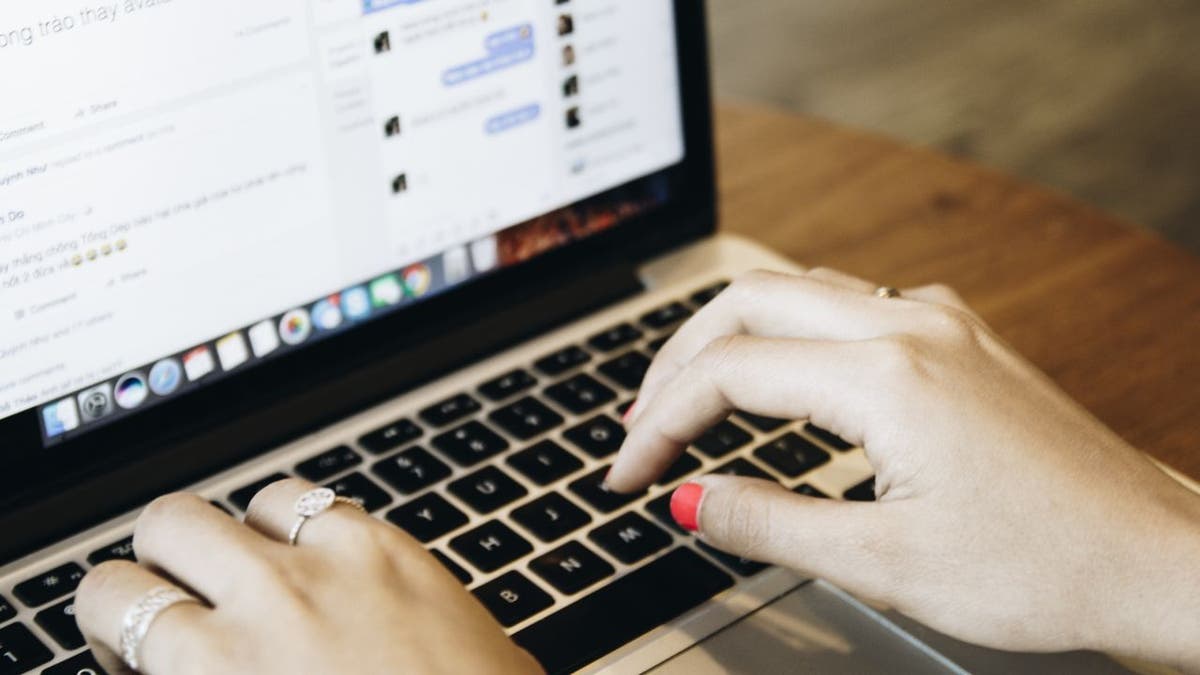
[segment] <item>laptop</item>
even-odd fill
[[[630,497],[608,493],[599,485],[624,436],[619,421],[657,348],[736,275],[751,268],[798,269],[793,263],[749,242],[717,235],[713,148],[703,4],[686,0],[287,0],[132,3],[84,8],[55,0],[8,0],[0,35],[0,78],[8,93],[0,119],[0,673],[99,673],[73,620],[72,592],[89,567],[111,559],[135,559],[130,533],[139,508],[164,491],[191,489],[237,518],[258,489],[287,475],[329,486],[422,541],[550,672],[683,670],[736,669],[738,644],[750,644],[804,625],[826,637],[821,653],[846,654],[845,644],[870,643],[875,664],[941,669],[945,661],[866,606],[792,574],[707,548],[673,524],[667,505],[672,489],[694,474],[721,472],[766,478],[808,495],[870,500],[872,474],[861,450],[809,423],[738,414],[711,430],[648,492]],[[776,601],[790,603],[782,628],[753,623],[731,648],[706,639]],[[781,638],[784,660],[797,645]]]

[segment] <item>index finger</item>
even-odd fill
[[[617,492],[632,492],[645,488],[669,467],[689,443],[737,409],[764,415],[794,419],[808,418],[852,442],[861,443],[879,415],[879,406],[868,403],[862,393],[874,386],[861,364],[869,360],[874,343],[770,339],[742,335],[726,337],[712,343],[687,365],[647,403],[642,414],[634,422],[608,476],[607,485]]]
[[[822,340],[852,341],[869,339],[910,329],[915,321],[911,311],[915,301],[899,299],[882,299],[848,286],[843,282],[809,276],[758,271],[739,276],[730,286],[679,328],[656,355],[643,380],[637,403],[627,417],[635,421],[663,386],[674,377],[711,342],[725,336],[747,334],[763,337],[788,337]]]

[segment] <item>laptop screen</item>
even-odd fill
[[[501,268],[520,263],[662,206],[671,198],[664,172],[685,158],[673,0],[134,0],[82,4],[60,0],[6,0],[0,23],[0,80],[5,90],[0,117],[0,419],[35,410],[45,445],[57,444],[358,326]]]

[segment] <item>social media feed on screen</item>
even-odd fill
[[[7,92],[38,92],[37,96],[7,96],[0,118],[0,418],[36,408],[46,440],[60,439],[130,414],[459,285],[613,225],[666,199],[661,184],[629,185],[678,163],[685,156],[673,40],[673,3],[668,0],[589,2],[574,0],[144,0],[91,4],[62,0],[7,0],[0,12],[0,72]]]

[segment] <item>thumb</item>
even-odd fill
[[[671,497],[672,516],[684,527],[695,531],[705,543],[745,559],[789,567],[806,576],[826,579],[850,591],[870,593],[877,585],[888,565],[898,564],[895,529],[889,526],[891,518],[887,505],[879,503],[845,502],[794,494],[773,481],[721,475],[706,475],[680,486]]]

